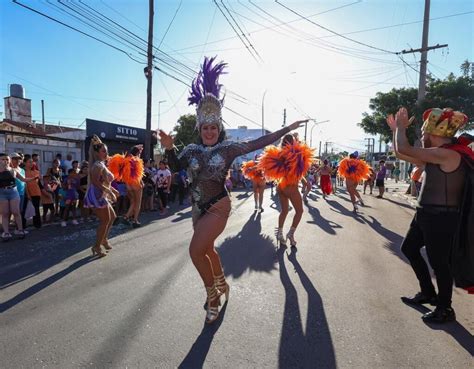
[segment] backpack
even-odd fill
[[[470,294],[474,294],[474,152],[466,145],[470,142],[474,142],[474,137],[467,135],[462,135],[455,144],[448,145],[444,145],[443,148],[451,149],[459,153],[466,168],[466,179],[463,196],[461,204],[461,215],[457,230],[454,237],[451,258],[451,267],[456,287],[465,288]]]

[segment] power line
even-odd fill
[[[236,20],[232,15],[232,14],[226,6],[223,0],[221,0],[222,5],[226,10],[229,15],[236,25],[241,32],[241,35],[245,38],[249,45],[261,61],[263,61],[263,60],[260,55],[255,48],[251,42],[245,34]]]
[[[146,64],[136,59],[129,53],[124,50],[113,45],[96,37],[89,34],[69,25],[50,16],[28,6],[19,2],[18,0],[11,0],[16,4],[29,10],[53,21],[64,26],[82,34],[97,41],[118,51],[124,54],[134,61],[141,64]]]
[[[110,6],[102,0],[100,0],[105,6],[113,11],[129,22],[134,25],[141,30],[145,32],[146,32],[146,30],[119,12],[112,7]]]
[[[343,34],[339,33],[319,24],[304,16],[276,0],[275,1],[275,2],[291,12],[295,14],[309,22],[314,25],[331,33],[349,41],[353,42],[366,47],[380,51],[390,54],[396,54],[396,52],[390,51],[377,47],[358,41],[343,35]]]
[[[182,0],[180,0],[178,7],[175,12],[173,17],[166,30],[157,48],[159,49],[163,42],[176,17],[180,9],[182,4]]]
[[[234,32],[244,45],[253,58],[258,62],[258,60],[252,52],[249,47],[242,38],[237,31],[234,26],[230,21],[223,11],[220,7],[216,0],[214,0],[215,5],[224,17],[229,25],[230,25]]]
[[[379,59],[367,56],[367,51],[345,47],[344,48],[338,47],[340,45],[326,42],[315,43],[319,38],[314,37],[314,35],[306,36],[309,34],[303,33],[295,28],[292,28],[292,33],[285,33],[274,28],[280,27],[291,22],[284,22],[275,17],[280,23],[277,23],[269,19],[258,13],[243,3],[239,0],[238,3],[252,13],[276,26],[273,27],[268,27],[244,15],[233,10],[235,14],[251,22],[264,27],[264,29],[269,29],[286,37],[292,38],[309,45],[320,48],[324,50],[343,55],[376,62],[382,62],[390,64],[397,63],[395,62],[383,59]],[[299,35],[303,34],[303,38]]]

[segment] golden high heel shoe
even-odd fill
[[[105,257],[107,255],[104,251],[103,253],[102,249],[100,245],[98,246],[94,246],[91,248],[92,254],[93,256],[97,255],[99,257]]]
[[[283,229],[281,228],[277,228],[276,236],[277,240],[277,243],[281,245],[280,246],[286,247],[287,243],[286,239],[283,235]]]
[[[109,245],[108,241],[104,242],[106,243],[102,243],[102,247],[103,245],[106,250],[111,250],[112,248],[113,247]]]
[[[297,243],[294,238],[294,234],[296,229],[292,227],[291,227],[288,233],[287,233],[286,237],[290,242],[291,247],[295,247],[296,249],[296,245]]]
[[[224,273],[222,273],[222,274],[218,276],[214,276],[214,280],[216,288],[217,288],[219,297],[223,295],[225,295],[225,301],[228,301],[230,292],[230,287],[227,283],[225,279]]]
[[[210,324],[217,320],[219,316],[219,308],[220,307],[216,306],[215,307],[211,305],[211,302],[219,298],[217,289],[216,288],[215,283],[214,285],[210,287],[206,287],[207,297],[206,322],[208,324]]]

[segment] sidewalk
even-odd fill
[[[387,179],[385,182],[385,187],[386,193],[392,196],[402,200],[409,204],[411,207],[415,208],[417,204],[417,198],[410,195],[411,194],[406,194],[407,189],[409,188],[409,184],[404,181],[400,181],[396,184],[394,179]],[[377,193],[378,189],[374,186],[374,193]]]

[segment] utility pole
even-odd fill
[[[322,145],[322,141],[320,141],[319,144],[319,149],[318,154],[319,152],[319,158],[321,158],[321,151]]]
[[[283,123],[282,127],[285,127],[286,125],[286,108],[284,108],[283,117]]]
[[[423,27],[422,42],[422,46],[420,66],[419,87],[417,100],[417,104],[420,105],[423,100],[424,100],[426,92],[426,83],[427,61],[427,53],[429,29],[430,0],[425,0],[424,18]]]
[[[162,100],[158,101],[158,126],[157,130],[161,129],[160,128],[160,115],[161,111],[160,107],[162,103],[166,102],[166,100]]]
[[[264,123],[264,101],[267,91],[268,90],[265,90],[262,97],[261,111],[262,119],[262,136],[266,135],[265,134]]]
[[[367,140],[367,158],[369,162],[372,162],[373,158],[373,155],[375,143],[375,139],[373,138],[366,138],[363,140]]]
[[[307,127],[308,121],[306,121],[305,124],[304,139],[305,144],[307,144]]]
[[[334,143],[332,142],[325,142],[325,156],[327,156],[327,155],[328,149],[327,151],[328,145],[330,145]]]
[[[425,0],[424,17],[423,26],[422,43],[422,47],[418,49],[403,50],[397,54],[406,54],[418,52],[421,52],[420,68],[419,75],[419,84],[417,100],[416,106],[420,107],[425,98],[426,92],[426,77],[428,60],[427,57],[428,51],[449,46],[445,44],[442,45],[438,44],[434,46],[428,46],[429,25],[430,7],[430,0]],[[417,124],[417,135],[421,137],[421,125]]]
[[[146,127],[144,149],[144,159],[148,160],[152,158],[151,151],[151,135],[152,91],[152,82],[153,60],[153,31],[154,9],[154,0],[149,0],[149,20],[148,37],[147,60],[147,66],[145,69],[145,76],[147,79],[147,96],[146,119]]]
[[[42,98],[41,102],[42,112],[42,127],[44,133],[46,130],[45,126],[45,122],[44,105],[44,101]]]

